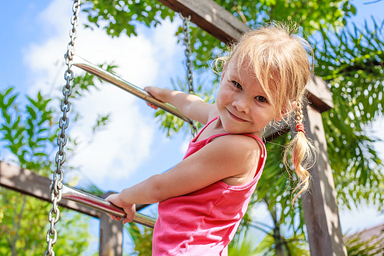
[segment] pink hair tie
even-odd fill
[[[304,129],[304,125],[303,124],[300,124],[296,125],[296,128],[298,132],[304,132],[302,133],[306,134]]]

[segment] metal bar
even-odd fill
[[[176,109],[175,107],[168,103],[161,102],[154,98],[142,89],[127,81],[91,63],[76,55],[74,55],[73,65],[82,69],[87,72],[96,76],[101,79],[110,83],[146,101],[151,103],[164,110],[174,115],[191,124],[193,124],[191,120]]]
[[[120,208],[101,198],[95,196],[73,188],[63,185],[62,192],[62,198],[65,199],[70,200],[106,213],[122,218],[126,217],[125,216],[124,210]],[[154,228],[155,223],[156,219],[142,214],[137,212],[136,212],[134,217],[133,222],[152,228]]]

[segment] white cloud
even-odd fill
[[[128,178],[140,165],[149,156],[154,130],[147,124],[151,121],[142,115],[137,105],[141,103],[123,91],[111,85],[107,85],[99,91],[93,92],[87,97],[78,102],[75,107],[81,111],[83,118],[77,125],[70,130],[70,134],[75,138],[79,138],[82,142],[70,164],[81,166],[82,173],[95,182],[102,182],[108,174],[110,180],[117,179]],[[95,123],[98,114],[107,114],[110,113],[110,122],[105,129],[98,132],[91,142],[87,142],[92,136],[92,127]]]
[[[188,136],[188,140],[184,140],[180,147],[180,152],[185,153],[187,150],[190,142],[189,138],[190,139]]]
[[[104,84],[99,91],[93,90],[91,94],[73,106],[85,117],[75,127],[71,126],[69,132],[72,137],[76,137],[83,141],[88,141],[91,135],[91,130],[98,113],[104,114],[111,113],[111,121],[107,129],[99,132],[89,145],[82,143],[70,163],[82,166],[82,173],[97,184],[104,181],[108,177],[109,181],[125,179],[137,169],[149,155],[155,127],[150,127],[150,117],[143,117],[139,108],[145,104],[124,91],[109,84]],[[167,22],[162,26],[156,28],[151,40],[141,34],[136,37],[129,38],[123,35],[119,38],[110,38],[104,31],[96,29],[92,31],[84,28],[80,23],[78,30],[78,37],[76,41],[76,53],[94,64],[109,63],[113,62],[120,67],[116,71],[125,79],[140,87],[155,85],[160,71],[162,76],[166,73],[172,72],[179,63],[170,63],[165,67],[161,65],[168,59],[173,59],[175,55],[176,39],[173,35],[176,28],[174,24]],[[33,93],[39,90],[48,91],[53,90],[55,95],[61,93],[56,88],[52,90],[52,83],[62,86],[64,82],[63,75],[65,68],[61,67],[66,47],[69,41],[70,19],[71,13],[62,14],[63,9],[71,9],[71,5],[67,1],[61,0],[56,0],[51,2],[47,8],[38,15],[38,21],[48,33],[44,45],[31,44],[24,52],[24,61],[29,68],[33,76],[29,93]],[[80,19],[84,20],[85,16],[81,14]],[[80,71],[74,68],[78,75]]]

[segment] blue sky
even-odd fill
[[[105,84],[74,106],[85,116],[76,126],[70,129],[71,135],[80,138],[82,142],[77,155],[70,159],[69,164],[81,166],[82,173],[72,173],[69,177],[85,177],[105,190],[119,191],[124,188],[135,184],[152,175],[166,170],[181,160],[190,136],[179,135],[172,139],[168,139],[163,132],[159,131],[157,122],[153,118],[153,111],[140,100],[111,85]],[[1,18],[3,26],[3,36],[1,41],[0,90],[14,85],[21,94],[34,94],[39,90],[52,97],[59,96],[59,89],[63,84],[63,58],[69,39],[71,8],[71,0],[21,0],[19,1],[4,1]],[[117,73],[127,80],[141,87],[152,85],[171,88],[170,79],[185,76],[183,47],[177,44],[174,35],[180,20],[173,24],[167,21],[155,30],[139,26],[138,37],[130,38],[123,36],[111,40],[102,30],[86,30],[79,25],[76,53],[95,64],[114,61],[119,67]],[[340,216],[343,230],[357,230],[384,222],[384,216],[378,216],[376,210],[368,209],[356,209],[351,212],[342,211]],[[357,6],[358,14],[352,19],[358,24],[363,24],[363,20],[373,15],[380,22],[383,17],[379,10],[384,10],[384,2],[367,5],[362,4],[369,1],[352,1]],[[111,122],[106,130],[101,132],[90,142],[91,121],[95,119],[98,113],[106,114],[111,112]],[[13,159],[3,148],[0,155],[5,161]],[[383,143],[376,145],[384,152]],[[268,221],[268,217],[261,214],[263,221]],[[85,16],[81,14],[80,20],[84,20]],[[384,134],[376,134],[383,139]],[[381,128],[384,123],[380,120]],[[80,69],[75,72],[81,73]],[[375,126],[380,127],[378,122]]]

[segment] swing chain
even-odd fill
[[[189,90],[189,93],[194,94],[193,82],[192,67],[192,63],[190,59],[191,53],[191,46],[189,28],[188,24],[191,19],[191,16],[185,17],[180,13],[180,15],[183,21],[183,29],[184,39],[183,37],[185,48],[186,63],[187,69],[187,78]]]
[[[66,128],[69,126],[69,121],[67,114],[70,110],[70,105],[69,98],[72,93],[72,87],[71,85],[74,75],[72,70],[73,58],[75,54],[75,40],[77,36],[77,27],[79,23],[78,17],[80,9],[80,0],[74,0],[73,7],[73,15],[71,19],[72,28],[70,31],[70,41],[67,47],[67,51],[64,56],[67,69],[64,74],[64,78],[67,82],[63,87],[62,91],[64,98],[61,103],[61,110],[63,114],[59,121],[59,127],[61,131],[57,138],[57,144],[59,147],[58,151],[55,156],[56,168],[55,172],[53,173],[53,177],[51,185],[51,198],[53,206],[49,213],[48,220],[50,223],[50,227],[45,238],[48,244],[48,247],[44,255],[55,255],[53,248],[53,246],[57,241],[57,231],[55,228],[55,224],[59,221],[60,211],[57,204],[60,202],[62,196],[61,191],[63,185],[64,173],[62,167],[63,164],[66,160],[66,155],[64,151],[64,148],[68,141],[68,137],[65,133]]]
[[[190,94],[194,94],[193,80],[192,67],[192,62],[190,59],[191,54],[192,50],[191,51],[190,33],[188,24],[191,19],[191,16],[185,17],[180,13],[180,17],[182,18],[183,22],[183,31],[184,37],[183,39],[185,47],[186,64],[187,70],[187,75],[188,89]],[[194,138],[197,134],[197,127],[195,122],[192,122],[191,129],[191,131]]]

